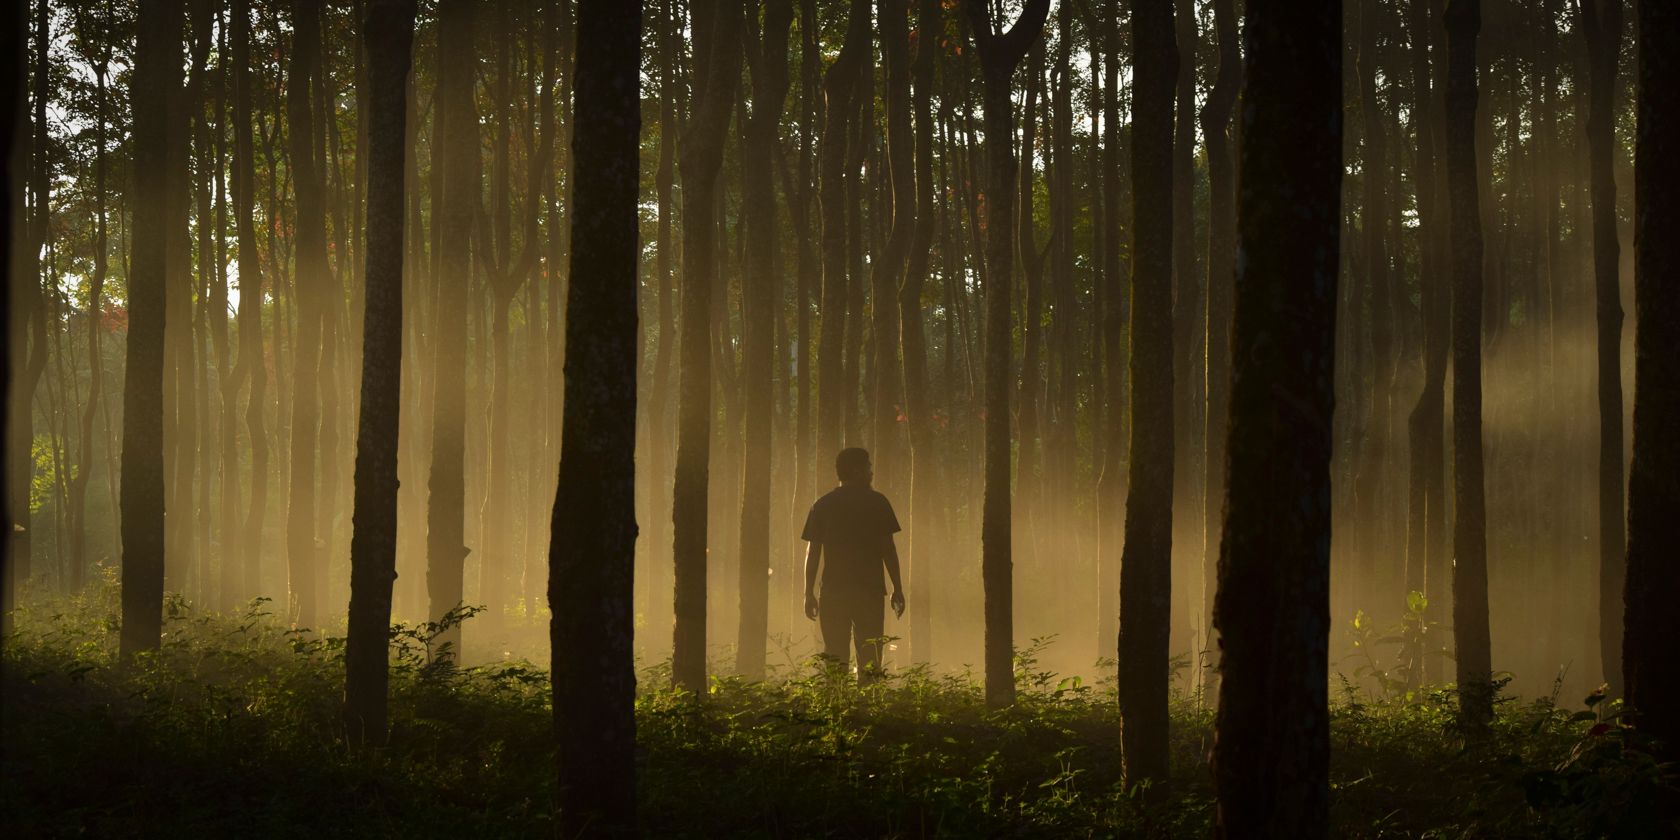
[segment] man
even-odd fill
[[[836,458],[836,471],[841,484],[813,503],[801,537],[809,543],[805,567],[804,607],[808,619],[819,619],[826,657],[844,664],[848,659],[848,648],[855,643],[861,681],[880,673],[879,638],[884,635],[883,565],[892,585],[891,604],[896,616],[902,617],[905,606],[898,557],[892,535],[901,529],[888,499],[871,487],[872,470],[868,452],[861,448],[843,449]],[[815,589],[820,565],[823,574],[820,601]]]

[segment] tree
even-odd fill
[[[397,470],[401,385],[407,88],[416,6],[414,0],[369,0],[363,11],[362,33],[368,64],[369,141],[365,311],[360,412],[354,480],[354,503],[344,719],[351,743],[383,744],[387,731],[388,654],[393,585],[396,578]]]
[[[985,0],[965,0],[983,77],[985,138],[988,167],[986,186],[986,316],[984,490],[982,521],[982,574],[985,624],[984,665],[986,703],[993,709],[1014,704],[1013,613],[1010,428],[1009,393],[1011,360],[1011,294],[1013,269],[1016,159],[1013,147],[1012,75],[1027,51],[1039,39],[1048,16],[1049,0],[1027,0],[1016,23],[1006,31],[994,30]]]
[[[740,525],[738,672],[756,680],[763,677],[769,626],[770,540],[772,427],[775,419],[772,400],[775,348],[773,326],[781,314],[776,249],[777,232],[771,155],[743,155],[741,160],[747,266],[742,289],[742,371],[745,417]],[[756,4],[751,10],[753,38],[748,63],[753,83],[752,111],[742,136],[748,149],[773,148],[788,88],[788,49],[793,13],[792,0],[767,0],[762,26],[758,25]]]
[[[726,0],[691,9],[696,67],[694,76],[696,107],[680,144],[679,167],[683,185],[683,286],[681,321],[679,424],[672,511],[675,588],[675,624],[672,659],[673,683],[697,694],[706,690],[707,493],[711,436],[712,344],[713,287],[716,279],[717,191],[725,138],[740,76],[742,12],[740,0]]]
[[[557,744],[559,829],[564,836],[629,835],[635,831],[635,669],[632,646],[635,525],[634,460],[637,362],[637,307],[641,1],[586,0],[579,5],[574,111],[580,118],[573,140],[572,242],[566,328],[565,400],[558,487],[551,523],[549,597],[554,721]]]
[[[1230,405],[1231,323],[1234,292],[1236,233],[1236,175],[1230,122],[1242,84],[1243,70],[1235,0],[1215,0],[1213,10],[1219,57],[1216,80],[1200,114],[1206,149],[1209,185],[1208,265],[1206,299],[1206,396],[1203,505],[1203,552],[1205,620],[1209,636],[1203,640],[1203,648],[1210,656],[1216,648],[1212,632],[1211,615],[1217,589],[1226,469],[1225,457]],[[1217,697],[1217,688],[1204,681],[1204,693]],[[1202,670],[1202,679],[1211,680],[1217,672],[1210,668]]]
[[[931,604],[933,541],[930,534],[918,535],[919,526],[930,532],[933,519],[933,490],[937,483],[928,391],[928,355],[921,300],[927,278],[936,222],[934,214],[932,89],[935,83],[935,58],[940,47],[934,33],[942,30],[940,0],[918,0],[915,50],[912,66],[913,84],[915,224],[904,277],[898,293],[905,410],[910,445],[909,534],[905,545],[909,569],[910,650],[912,663],[932,662]]]
[[[5,290],[0,293],[0,345],[6,348],[9,355],[14,354],[12,316],[16,309],[13,297],[23,284],[16,260],[16,226],[21,221],[24,189],[21,160],[24,147],[20,137],[26,124],[24,87],[26,47],[27,4],[17,3],[0,20],[0,40],[11,52],[0,80],[0,111],[9,115],[11,127],[0,134],[0,217],[0,272],[4,272]],[[5,512],[5,526],[10,531],[18,498],[12,480],[16,461],[20,459],[11,447],[13,418],[9,408],[14,398],[12,364],[0,365],[0,395],[4,396],[6,408],[0,409],[0,474],[0,509]],[[17,583],[14,573],[14,541],[8,533],[0,542],[0,635],[10,636]]]
[[[1475,127],[1477,100],[1476,41],[1480,27],[1480,0],[1449,0],[1445,15],[1448,48],[1446,94],[1446,150],[1450,206],[1453,297],[1452,323],[1454,484],[1453,611],[1461,722],[1472,729],[1485,726],[1492,716],[1492,676],[1487,591],[1485,488],[1483,482],[1481,330],[1483,302],[1482,243]]]
[[[1407,14],[1414,46],[1410,54],[1417,140],[1416,169],[1418,222],[1420,231],[1420,301],[1424,363],[1422,387],[1408,419],[1408,510],[1406,590],[1424,592],[1436,610],[1445,605],[1437,597],[1445,592],[1443,580],[1447,549],[1444,431],[1445,383],[1450,347],[1451,296],[1446,281],[1449,259],[1444,251],[1445,209],[1442,205],[1437,148],[1440,135],[1442,99],[1431,81],[1431,55],[1439,55],[1434,17],[1435,0],[1411,0]],[[1426,671],[1432,672],[1437,658],[1426,660]]]
[[[441,194],[435,195],[439,275],[436,304],[435,379],[427,520],[427,582],[430,618],[437,620],[462,604],[466,548],[464,532],[465,500],[464,452],[467,350],[466,325],[470,271],[469,251],[474,212],[478,204],[480,158],[478,120],[474,103],[476,0],[441,0],[438,11],[438,62],[435,101],[439,150],[434,167],[440,171]],[[440,639],[459,655],[462,635],[457,625]]]
[[[135,68],[132,83],[135,190],[134,232],[128,280],[129,325],[123,408],[121,493],[122,533],[122,606],[121,651],[126,657],[160,645],[164,573],[164,463],[163,458],[164,288],[167,271],[165,205],[168,148],[185,140],[185,129],[167,103],[182,83],[184,8],[182,0],[146,0],[139,7]]]
[[[1680,676],[1674,669],[1680,643],[1680,612],[1674,609],[1673,597],[1680,588],[1680,570],[1672,556],[1680,539],[1680,437],[1680,356],[1672,326],[1680,321],[1680,259],[1673,232],[1680,228],[1680,196],[1675,193],[1680,174],[1673,151],[1680,142],[1680,64],[1673,48],[1673,33],[1680,29],[1680,6],[1646,1],[1637,6],[1637,116],[1634,187],[1635,309],[1636,332],[1632,454],[1628,490],[1629,514],[1623,662],[1626,698],[1638,726],[1666,744],[1666,758],[1680,757]]]
[[[249,0],[235,0],[232,10],[232,51],[234,82],[233,134],[234,140],[232,182],[241,296],[237,316],[239,347],[235,383],[249,376],[250,390],[245,417],[251,449],[250,499],[239,544],[248,591],[256,591],[261,582],[262,532],[267,509],[269,449],[264,408],[267,374],[263,351],[262,302],[264,293],[262,265],[253,220],[255,197],[255,152],[252,132],[251,41]],[[234,593],[224,592],[224,598],[231,598]]]
[[[1214,621],[1220,638],[1222,675],[1213,750],[1217,837],[1326,837],[1329,832],[1328,644],[1335,337],[1341,218],[1342,77],[1342,0],[1248,0],[1244,44],[1246,59],[1238,155],[1237,236],[1230,417],[1224,524]]]
[[[906,260],[916,226],[916,207],[910,91],[911,63],[907,21],[907,0],[880,0],[876,8],[885,73],[884,95],[886,163],[890,192],[890,221],[884,246],[870,264],[874,392],[873,396],[872,457],[880,472],[875,482],[889,497],[897,496],[905,470],[900,446],[902,433],[898,421],[904,401],[900,353],[902,325],[897,297],[907,270]]]
[[[846,368],[848,277],[848,205],[849,183],[855,176],[856,166],[849,166],[851,125],[857,112],[856,93],[869,50],[869,1],[851,0],[847,29],[841,49],[823,79],[824,117],[819,146],[819,196],[822,281],[818,346],[816,464],[832,459],[842,446],[849,407],[855,400],[854,388],[848,387]]]
[[[291,461],[286,533],[289,587],[292,600],[289,613],[298,626],[313,628],[318,620],[317,564],[323,560],[318,556],[315,503],[316,467],[321,420],[318,402],[319,388],[333,388],[317,374],[324,363],[321,333],[329,304],[324,162],[317,158],[314,90],[321,43],[322,0],[293,0],[294,39],[286,88],[289,157],[296,200],[296,268],[294,283],[298,323],[294,356],[295,381],[291,403]]]
[[[1119,677],[1124,775],[1132,781],[1167,778],[1167,692],[1171,594],[1171,564],[1174,451],[1173,407],[1172,204],[1173,105],[1179,57],[1174,28],[1172,0],[1140,0],[1132,13],[1136,49],[1132,157],[1133,203],[1131,366],[1132,371],[1130,469],[1120,581]]]
[[[1621,351],[1623,313],[1621,303],[1614,162],[1618,150],[1614,131],[1615,97],[1621,44],[1622,9],[1620,0],[1586,0],[1577,7],[1589,62],[1589,106],[1585,130],[1589,148],[1592,213],[1593,268],[1597,327],[1598,475],[1599,561],[1599,636],[1603,678],[1612,686],[1612,694],[1621,694],[1622,604],[1625,577],[1624,434]]]

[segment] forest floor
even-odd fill
[[[255,605],[245,616],[201,616],[172,601],[161,651],[124,665],[116,659],[115,597],[110,587],[81,599],[22,610],[0,666],[0,834],[7,836],[554,836],[548,673],[523,661],[457,669],[430,660],[428,628],[403,628],[394,639],[391,746],[365,755],[346,750],[340,734],[343,639],[287,632]],[[1191,697],[1172,697],[1172,778],[1152,788],[1125,787],[1118,780],[1118,713],[1112,684],[1093,685],[1038,670],[1030,650],[1019,662],[1020,701],[1010,710],[988,713],[972,676],[912,670],[865,688],[814,665],[761,682],[718,677],[704,697],[668,690],[668,669],[645,671],[637,705],[640,820],[644,835],[666,837],[1207,836],[1214,810],[1209,766],[1214,713]],[[1571,711],[1550,698],[1502,701],[1493,731],[1468,742],[1454,726],[1451,688],[1371,698],[1345,685],[1332,710],[1332,816],[1337,837],[1657,837],[1666,833],[1653,816],[1657,802],[1680,794],[1672,768],[1659,767],[1597,695]]]

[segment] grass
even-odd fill
[[[362,755],[344,749],[338,720],[343,640],[288,632],[264,614],[262,601],[242,616],[200,615],[172,601],[161,650],[124,664],[115,657],[115,593],[107,586],[79,599],[19,611],[17,633],[5,642],[0,740],[0,832],[7,836],[553,836],[548,674],[523,661],[457,670],[429,650],[436,627],[403,628],[394,638],[391,747]],[[1019,662],[1020,703],[990,713],[972,676],[913,670],[865,688],[813,664],[764,682],[716,678],[704,697],[668,690],[668,671],[658,666],[644,673],[638,704],[638,792],[643,833],[667,837],[1206,836],[1215,810],[1207,756],[1212,741],[1213,713],[1187,696],[1172,697],[1172,777],[1147,791],[1120,784],[1116,705],[1112,683],[1094,685],[1040,671],[1030,649]],[[1676,782],[1597,695],[1576,712],[1552,700],[1502,700],[1492,733],[1467,742],[1454,726],[1451,687],[1373,699],[1344,687],[1333,711],[1332,816],[1337,837],[1656,837],[1671,831],[1655,815]]]

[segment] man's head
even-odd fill
[[[865,448],[850,447],[841,450],[837,455],[835,465],[838,478],[844,484],[869,484],[872,479],[872,472],[869,453]]]

